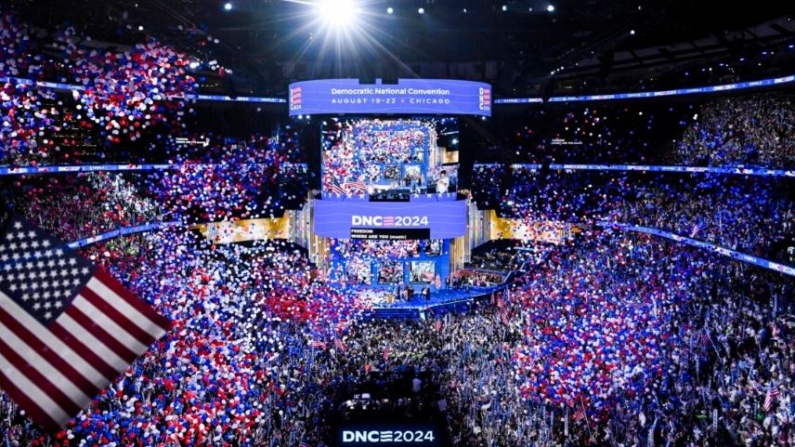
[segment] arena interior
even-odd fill
[[[443,447],[686,446],[795,446],[795,9],[784,1],[733,6],[724,2],[669,0],[303,0],[4,0],[0,10],[0,447],[200,447],[368,447],[379,445]]]

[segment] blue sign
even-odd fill
[[[351,238],[352,230],[364,229],[383,230],[430,230],[430,239],[447,239],[462,236],[466,233],[467,215],[466,201],[412,202],[376,202],[328,200],[315,200],[314,205],[314,232],[319,236],[343,239]]]
[[[331,79],[306,81],[289,84],[289,116],[321,114],[362,114],[467,115],[490,116],[492,103],[491,86],[485,83],[471,81],[455,80],[400,79],[397,84],[382,84],[380,80],[373,84],[360,84],[357,79]]]
[[[159,222],[131,227],[125,227],[118,229],[72,242],[65,244],[70,248],[74,249],[120,236],[136,233],[144,232],[180,225],[182,223],[175,221],[170,222]]]

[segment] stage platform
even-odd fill
[[[440,289],[432,292],[428,301],[416,293],[411,301],[396,301],[390,304],[383,301],[373,303],[372,310],[365,314],[365,318],[370,319],[417,319],[426,317],[434,314],[455,311],[463,311],[476,302],[490,300],[492,293],[501,287],[481,287]]]

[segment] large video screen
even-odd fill
[[[297,82],[289,85],[289,115],[348,114],[402,114],[425,115],[466,115],[491,116],[491,86],[485,83],[460,80],[426,79],[400,79],[397,84],[383,84],[379,79],[373,84],[362,84],[356,79],[328,79]]]
[[[434,281],[436,276],[435,265],[437,264],[433,261],[411,261],[409,264],[410,283],[430,283]]]
[[[348,283],[355,284],[369,284],[372,279],[371,262],[366,259],[351,259],[346,265],[346,274]]]
[[[403,282],[403,263],[399,260],[384,260],[378,262],[378,284],[399,284]]]
[[[466,233],[467,215],[466,202],[461,200],[451,201],[401,202],[379,202],[357,201],[317,200],[314,204],[314,232],[319,236],[343,239],[387,240],[428,239],[447,239],[462,236]]]
[[[457,153],[459,141],[458,119],[452,118],[377,119],[367,118],[343,119],[335,118],[322,121],[322,162],[321,170],[322,174],[321,191],[325,197],[335,194],[339,196],[366,194],[370,195],[397,190],[409,193],[444,193],[456,191],[458,167],[457,163],[445,163],[452,158],[449,153]]]

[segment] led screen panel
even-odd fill
[[[376,235],[372,239],[396,240],[401,238],[395,236],[408,235],[401,239],[447,239],[462,236],[466,233],[467,215],[466,201],[410,202],[377,202],[326,200],[316,200],[314,204],[314,231],[318,236],[346,239],[352,238],[365,239],[362,235]]]
[[[362,84],[356,79],[328,79],[297,82],[289,85],[289,116],[328,114],[338,115],[343,114],[365,114],[464,115],[491,116],[491,86],[485,83],[459,80],[425,79],[400,79],[397,84],[382,84],[378,79],[375,84]]]

